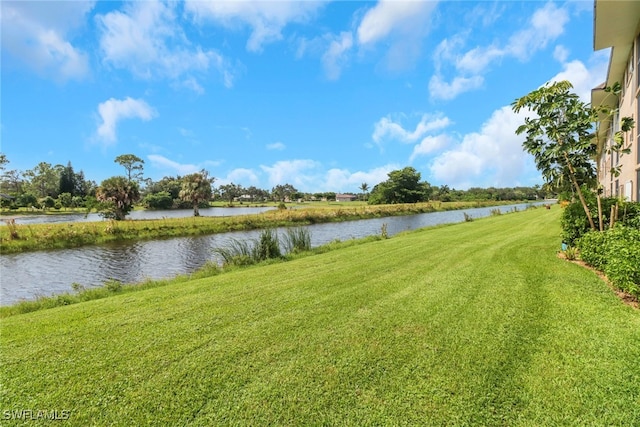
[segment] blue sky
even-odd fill
[[[112,160],[120,154],[133,153],[145,160],[145,176],[155,180],[205,169],[217,179],[214,185],[233,183],[267,189],[288,182],[303,192],[357,192],[363,182],[371,187],[386,179],[389,171],[412,165],[429,183],[457,188],[542,184],[542,180],[514,132],[524,117],[511,112],[510,103],[550,80],[568,79],[587,102],[592,88],[605,80],[609,51],[593,52],[593,2],[443,1],[188,1],[161,2],[1,1],[1,151],[8,156],[10,169],[29,170],[41,161],[65,165],[70,161],[76,171],[83,170],[87,178],[98,182],[125,171]]]

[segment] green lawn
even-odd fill
[[[594,273],[555,257],[559,244],[559,207],[538,209],[411,233],[286,262],[238,270],[208,278],[1,319],[1,371],[0,418],[8,418],[11,410],[72,411],[63,425],[355,425],[504,425],[513,426],[640,425],[640,311],[623,304]]]

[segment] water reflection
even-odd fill
[[[127,283],[143,281],[148,278],[155,279],[165,278],[191,272],[201,267],[208,261],[215,260],[214,248],[227,246],[232,239],[256,239],[261,231],[256,230],[245,232],[234,232],[205,236],[178,238],[128,243],[119,243],[60,250],[4,255],[0,256],[0,304],[7,305],[22,300],[69,291],[73,282],[87,287],[98,286],[110,279],[116,279]],[[307,227],[311,233],[312,247],[323,245],[336,239],[345,240],[379,234],[385,223],[389,236],[408,230],[437,225],[464,221],[464,214],[477,218],[488,216],[495,207],[451,211],[312,225]],[[515,209],[526,209],[527,203],[498,207],[502,213]],[[281,237],[286,233],[285,229],[276,229]]]
[[[87,215],[82,213],[75,213],[61,214],[60,213],[49,215],[31,215],[21,216],[18,214],[14,217],[16,224],[62,223],[61,222],[87,222],[104,221],[103,217],[97,213],[91,213]],[[193,209],[177,209],[175,210],[141,210],[133,211],[125,218],[134,220],[145,219],[180,218],[193,216]],[[241,215],[256,214],[275,209],[272,207],[235,207],[231,208],[211,207],[213,208],[200,209],[200,216],[234,216]],[[3,217],[0,225],[6,225],[5,221],[12,217]]]

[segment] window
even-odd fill
[[[639,168],[636,172],[636,202],[640,202],[640,170]]]

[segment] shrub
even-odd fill
[[[165,191],[162,191],[157,193],[149,194],[145,196],[142,202],[144,206],[150,209],[171,209],[173,205],[173,200],[171,194]]]
[[[581,204],[579,201],[574,201],[565,207],[561,217],[562,235],[562,240],[569,245],[573,245],[585,234],[591,230],[587,217]],[[640,228],[640,204],[636,202],[626,202],[614,197],[608,197],[606,198],[601,198],[601,202],[604,227],[608,229],[610,222],[611,207],[618,204],[618,214],[616,218],[616,222],[636,228]],[[585,191],[584,194],[593,219],[597,228],[598,224],[598,212],[596,195],[592,192]]]
[[[583,261],[604,272],[613,285],[624,291],[640,297],[640,229],[620,225],[604,232],[591,232],[584,235],[579,242]]]
[[[606,245],[608,256],[604,271],[613,284],[621,289],[640,298],[640,230],[627,227],[618,226],[607,232],[607,240]]]
[[[605,245],[606,234],[598,231],[591,231],[587,233],[579,240],[578,245],[580,249],[580,256],[583,261],[592,266],[598,269],[603,270],[605,264],[607,259],[607,253]]]
[[[567,260],[571,260],[572,261],[577,259],[577,250],[576,248],[572,246],[568,246],[563,252],[564,255]]]

